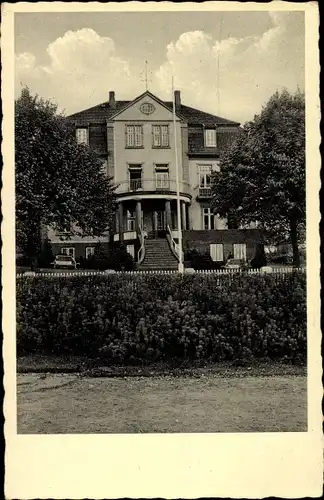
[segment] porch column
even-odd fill
[[[139,230],[139,229],[141,225],[141,213],[142,211],[141,206],[141,202],[139,199],[136,203],[136,230],[138,234]]]
[[[187,221],[187,229],[190,230],[192,229],[191,215],[190,212],[190,205],[188,204],[186,205]]]
[[[118,211],[118,215],[119,233],[119,242],[121,242],[123,241],[124,223],[124,216],[123,203],[121,202],[119,202]]]
[[[166,200],[165,203],[166,222],[166,225],[170,227],[171,230],[172,228],[171,209],[171,204],[170,200]]]
[[[181,203],[182,215],[182,230],[186,230],[187,228],[186,208],[186,204],[183,200]]]

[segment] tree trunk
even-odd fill
[[[298,245],[298,244],[297,224],[295,219],[291,219],[290,222],[290,238],[292,247],[293,255],[293,266],[297,268],[300,267],[300,257]]]

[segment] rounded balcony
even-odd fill
[[[115,191],[119,201],[123,201],[129,199],[144,199],[155,198],[153,199],[163,198],[176,199],[177,195],[177,183],[175,179],[157,179],[159,178],[152,179],[140,178],[138,179],[132,179],[115,183],[116,188]],[[191,200],[192,196],[191,191],[192,191],[191,186],[188,182],[179,181],[179,189],[180,199],[187,202]]]

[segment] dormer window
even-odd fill
[[[205,136],[205,147],[217,147],[216,129],[214,128],[205,128],[204,132]]]
[[[88,128],[84,127],[80,128],[76,128],[76,139],[78,144],[87,144],[88,146]]]

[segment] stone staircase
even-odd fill
[[[162,238],[150,239],[150,238],[145,240],[145,256],[143,261],[141,265],[139,266],[139,270],[178,270],[178,262],[176,258],[173,254],[169,246],[168,242],[166,238]]]

